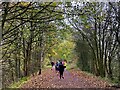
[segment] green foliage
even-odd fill
[[[58,29],[56,24],[54,23],[58,20],[62,20],[63,18],[63,14],[61,13],[62,14],[58,13],[63,11],[57,6],[62,3],[52,2],[39,3],[37,2],[28,2],[10,3],[12,2],[6,3],[5,1],[4,6],[6,7],[3,7],[3,14],[4,19],[2,23],[3,27],[3,39],[4,41],[2,45],[3,52],[4,70],[5,72],[3,76],[4,76],[4,83],[3,87],[7,87],[10,84],[15,81],[18,81],[20,77],[24,76],[28,76],[33,73],[39,70],[44,65],[41,65],[41,61],[42,61],[46,64],[50,63],[49,62],[47,58],[46,60],[46,55],[50,52],[50,48],[56,44],[58,44],[56,42],[62,41],[56,36],[61,32],[57,32]],[[44,58],[40,59],[42,56],[40,56],[41,53],[47,62],[44,62]]]
[[[76,51],[79,58],[78,57],[77,65],[81,70],[86,71],[90,71],[90,67],[89,63],[90,59],[89,54],[89,48],[85,41],[83,40],[84,41],[80,40],[76,42],[75,51]]]
[[[68,63],[66,67],[66,70],[77,69],[78,69],[77,65],[74,63]]]
[[[46,59],[48,56],[48,59],[55,61],[61,59],[65,59],[69,61],[70,61],[72,60],[74,55],[73,54],[74,44],[72,36],[72,32],[70,31],[71,29],[69,26],[65,25],[62,24],[64,23],[56,22],[57,28],[55,26],[53,22],[53,24],[51,23],[53,26],[50,31],[47,35],[48,39],[47,37],[48,41],[47,40],[48,45],[48,51]],[[56,28],[53,28],[54,27]]]
[[[91,3],[83,3],[80,7],[77,2],[74,8],[70,2],[63,4],[60,2],[46,2],[42,3],[36,2],[24,2],[16,3],[6,2],[2,4],[4,5],[3,10],[1,15],[3,16],[2,25],[2,38],[3,36],[2,48],[4,67],[5,72],[3,76],[4,76],[6,85],[10,84],[12,82],[17,81],[20,77],[24,76],[28,76],[38,70],[40,70],[43,65],[41,65],[41,61],[45,66],[49,65],[51,60],[65,59],[69,62],[75,62],[75,54],[77,54],[78,61],[77,64],[82,70],[87,71],[91,71],[97,75],[101,75],[106,74],[103,72],[108,70],[107,75],[112,75],[112,71],[114,77],[118,77],[119,71],[118,67],[115,63],[111,65],[110,57],[112,59],[112,63],[114,62],[118,63],[118,60],[115,59],[119,57],[115,54],[120,51],[118,47],[119,45],[119,26],[119,18],[118,11],[119,4],[115,3],[114,4],[100,3],[95,2]],[[66,5],[63,11],[59,5]],[[106,69],[105,66],[105,60],[107,60]],[[75,47],[76,53],[73,52]],[[33,68],[31,68],[35,66],[36,70]],[[71,27],[75,27],[72,30]],[[69,65],[68,68],[72,68]],[[74,35],[74,40],[72,39]],[[113,70],[110,69],[113,68]]]
[[[115,20],[118,19],[113,16],[117,16],[120,17],[120,15],[117,15],[115,9],[118,10],[119,6],[119,3],[113,3],[115,4],[109,3],[101,3],[97,2],[89,3],[84,2],[86,3],[76,3],[73,8],[66,9],[66,12],[70,13],[72,13],[66,16],[68,19],[70,23],[74,28],[76,31],[75,35],[76,47],[76,52],[78,56],[79,59],[77,65],[83,70],[87,70],[99,76],[105,77],[106,76],[112,79],[114,78],[112,77],[116,77],[120,78],[119,75],[120,77],[119,68],[120,70],[119,66],[114,64],[114,65],[111,63],[115,62],[119,63],[119,61],[114,61],[117,59],[119,60],[119,58],[116,52],[119,52],[119,39],[117,43],[115,37],[114,33],[118,34],[119,29],[118,31],[119,26],[115,26],[115,22],[119,23],[119,20]],[[115,49],[116,47],[116,51]]]
[[[25,77],[21,78],[18,82],[15,82],[8,87],[9,88],[20,88],[21,86],[22,85],[26,83],[29,79],[29,77]]]
[[[58,60],[59,59],[65,59],[69,61],[70,60],[74,57],[72,57],[74,45],[73,42],[67,41],[68,40],[63,40],[63,42],[58,44],[57,43],[57,47],[56,45],[52,50],[53,54],[51,52],[52,57]]]

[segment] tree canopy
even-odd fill
[[[2,55],[1,60],[3,71],[3,86],[6,87],[11,83],[18,81],[22,77],[32,75],[37,72],[40,76],[41,72],[41,68],[50,63],[50,61],[56,61],[60,59],[67,59],[68,63],[72,63],[76,64],[75,61],[77,58],[77,64],[80,69],[84,71],[87,71],[101,77],[107,77],[112,80],[116,80],[117,83],[120,83],[120,25],[120,2],[115,2],[113,3],[109,2],[103,3],[105,2],[73,2],[43,2],[44,3],[36,2],[1,2],[2,10],[1,16],[2,18],[1,22],[2,28],[2,34],[0,37],[2,37],[1,43],[2,51]]]

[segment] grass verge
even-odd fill
[[[28,81],[29,77],[25,77],[21,78],[18,82],[15,82],[8,87],[10,88],[20,88],[21,86],[22,85],[26,83]]]

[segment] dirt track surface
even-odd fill
[[[64,79],[60,79],[59,77],[59,73],[58,75],[54,70],[48,69],[47,69],[43,71],[41,75],[38,75],[30,78],[27,83],[21,86],[21,88],[107,88],[105,87],[111,85],[107,82],[103,80],[101,80],[94,76],[90,76],[81,71],[75,70],[65,71],[64,74]]]

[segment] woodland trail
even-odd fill
[[[35,76],[31,77],[29,81],[20,87],[23,88],[103,88],[101,89],[105,88],[110,85],[107,81],[101,80],[94,76],[88,75],[85,73],[81,71],[75,70],[74,69],[69,71],[66,70],[64,73],[64,77],[66,78],[62,79],[59,79],[59,75],[56,75],[58,74],[54,71],[50,69],[47,69],[41,72],[43,73],[40,75]]]

